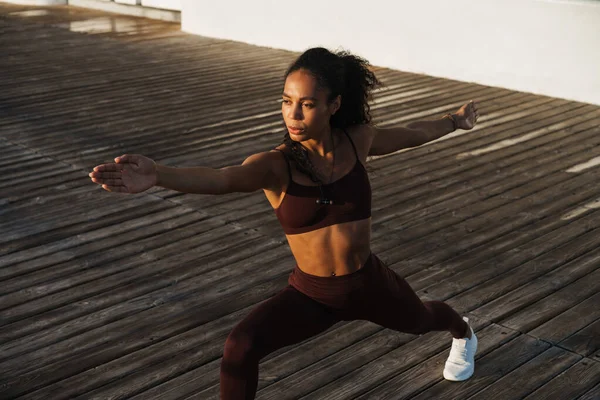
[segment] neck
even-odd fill
[[[310,139],[301,143],[309,152],[313,154],[317,154],[321,157],[326,158],[327,154],[332,152],[334,148],[333,137],[333,133],[329,124],[321,133],[319,136],[319,139]]]

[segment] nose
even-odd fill
[[[294,120],[302,120],[303,118],[302,110],[301,105],[297,104],[294,105],[288,108],[288,118]]]

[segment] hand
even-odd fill
[[[472,99],[470,102],[462,106],[454,115],[458,129],[470,130],[474,127],[476,123],[479,116],[477,106]]]
[[[113,192],[134,193],[142,192],[152,187],[157,184],[157,174],[155,162],[151,159],[141,155],[131,154],[127,154],[119,157],[115,158],[115,163],[102,164],[95,167],[89,175],[93,182],[101,184],[103,189]]]

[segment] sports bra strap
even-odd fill
[[[290,182],[291,184],[292,178],[291,169],[291,165],[289,160],[287,156],[283,150],[279,149],[274,149],[280,152],[283,156],[286,162],[288,169],[288,174]]]
[[[350,136],[345,129],[342,129],[344,133],[345,133],[349,140],[354,150],[355,154],[357,160],[359,160],[358,154],[355,146]]]

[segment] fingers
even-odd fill
[[[106,179],[118,179],[122,177],[122,172],[104,172],[94,171],[90,173],[87,175],[91,178]]]
[[[119,187],[123,186],[122,176],[124,171],[113,172],[99,171],[94,171],[88,174],[88,175],[94,183],[100,184],[104,186],[115,187]]]
[[[124,167],[123,165],[119,165],[114,163],[108,163],[106,164],[102,164],[95,167],[94,167],[93,171],[96,172],[103,172],[118,171],[122,171]]]
[[[122,186],[112,186],[105,184],[103,184],[102,187],[104,190],[112,192],[120,192],[127,193],[129,192],[126,187]]]
[[[112,186],[123,186],[123,181],[120,179],[106,179],[96,178],[92,178],[93,182],[98,184]]]
[[[115,162],[120,164],[127,163],[135,164],[137,165],[139,163],[140,159],[139,155],[135,154],[126,154],[119,157],[115,158]]]
[[[106,179],[92,178],[93,182],[101,185],[104,190],[112,192],[121,192],[128,193],[129,189],[123,185],[122,179]]]

